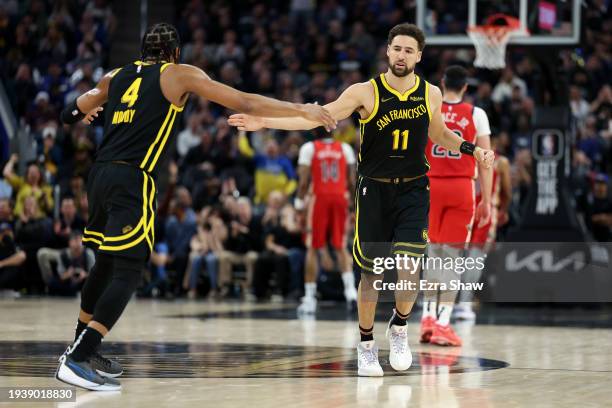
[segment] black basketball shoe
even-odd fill
[[[69,354],[65,354],[60,358],[58,368],[55,375],[57,379],[65,383],[76,386],[95,391],[121,391],[121,384],[116,379],[112,378],[103,377],[97,373],[88,361],[77,362],[71,358]]]
[[[96,352],[91,356],[89,361],[93,369],[100,375],[104,377],[111,378],[118,377],[122,375],[123,371],[122,365],[116,361],[107,358]]]

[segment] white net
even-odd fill
[[[480,68],[495,69],[500,69],[505,67],[505,62],[506,48],[510,38],[517,30],[516,29],[502,26],[482,26],[470,29],[468,33],[476,49],[476,59],[473,65]]]

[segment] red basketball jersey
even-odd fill
[[[431,167],[428,173],[429,177],[462,177],[477,178],[477,168],[475,159],[470,155],[452,152],[434,143],[428,138],[428,144],[426,150],[426,155]],[[477,135],[473,117],[474,106],[465,102],[457,103],[448,103],[444,102],[441,108],[444,120],[447,127],[468,142],[475,144]]]
[[[311,165],[312,191],[314,195],[345,194],[347,190],[347,164],[341,142],[336,141],[328,142],[317,140],[313,142],[314,146],[314,153]]]

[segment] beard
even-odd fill
[[[397,77],[404,77],[410,74],[414,71],[415,65],[414,65],[410,67],[406,65],[403,67],[398,67],[394,64],[393,64],[389,61],[388,60],[388,64],[393,74]]]

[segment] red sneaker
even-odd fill
[[[461,340],[451,327],[450,325],[443,326],[436,323],[433,328],[433,331],[430,338],[430,343],[442,346],[461,346],[462,342]]]
[[[420,339],[420,343],[429,343],[431,338],[434,327],[436,324],[436,319],[432,317],[426,317],[421,320]]]

